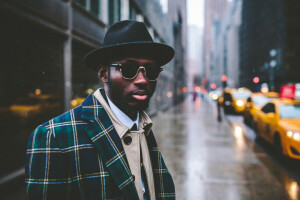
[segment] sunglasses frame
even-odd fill
[[[145,78],[149,81],[157,81],[158,77],[159,79],[160,74],[163,70],[164,69],[160,67],[160,72],[158,74],[157,78],[153,80],[149,79],[148,79],[147,75],[147,71],[145,67],[143,66],[139,66],[139,67],[135,75],[133,76],[135,77],[130,78],[124,77],[122,72],[122,68],[123,64],[111,64],[109,65],[115,67],[119,68],[123,78],[127,80],[132,80],[136,78],[140,70],[143,69],[143,73]]]

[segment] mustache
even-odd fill
[[[144,88],[145,89],[136,89],[130,92],[131,95],[150,95],[150,91],[148,89]]]

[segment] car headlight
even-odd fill
[[[212,97],[213,100],[217,100],[218,99],[218,95],[217,94],[213,94]]]
[[[297,141],[300,141],[300,133],[299,132],[295,132],[293,135],[293,139]]]
[[[297,132],[287,131],[287,136],[297,141],[300,141],[300,132]]]
[[[237,100],[237,103],[236,101],[237,106],[243,106],[244,104],[245,103],[241,100]]]

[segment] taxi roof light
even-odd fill
[[[280,97],[283,98],[288,98],[294,100],[300,100],[300,83],[296,83],[298,84],[287,84],[282,86],[280,90]]]

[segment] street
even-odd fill
[[[241,116],[223,116],[223,122],[217,123],[216,103],[206,99],[205,100],[197,98],[195,102],[188,98],[185,103],[165,113],[161,113],[154,119],[154,131],[166,163],[175,181],[177,198],[181,200],[187,199],[190,200],[207,199],[212,200],[221,199],[236,200],[241,199],[245,200],[250,199],[274,200],[291,199],[295,200],[300,199],[299,184],[299,163],[290,160],[283,164],[272,155],[272,151],[264,144],[256,144],[254,132],[243,124]]]
[[[250,128],[243,124],[242,117],[237,115],[222,115],[222,122],[217,122],[217,111],[215,103],[208,99],[197,98],[195,102],[190,98],[187,98],[183,104],[180,104],[166,112],[160,112],[153,118],[154,126],[154,133],[166,163],[175,181],[176,191],[178,200],[197,200],[201,199],[212,200],[216,200],[220,199],[225,200],[253,200],[280,200],[287,199],[296,200],[300,199],[299,184],[300,177],[299,168],[299,163],[292,160],[288,160],[278,157],[272,148],[261,141],[255,141],[255,134]],[[21,188],[2,200],[15,200],[24,199],[25,188]]]

